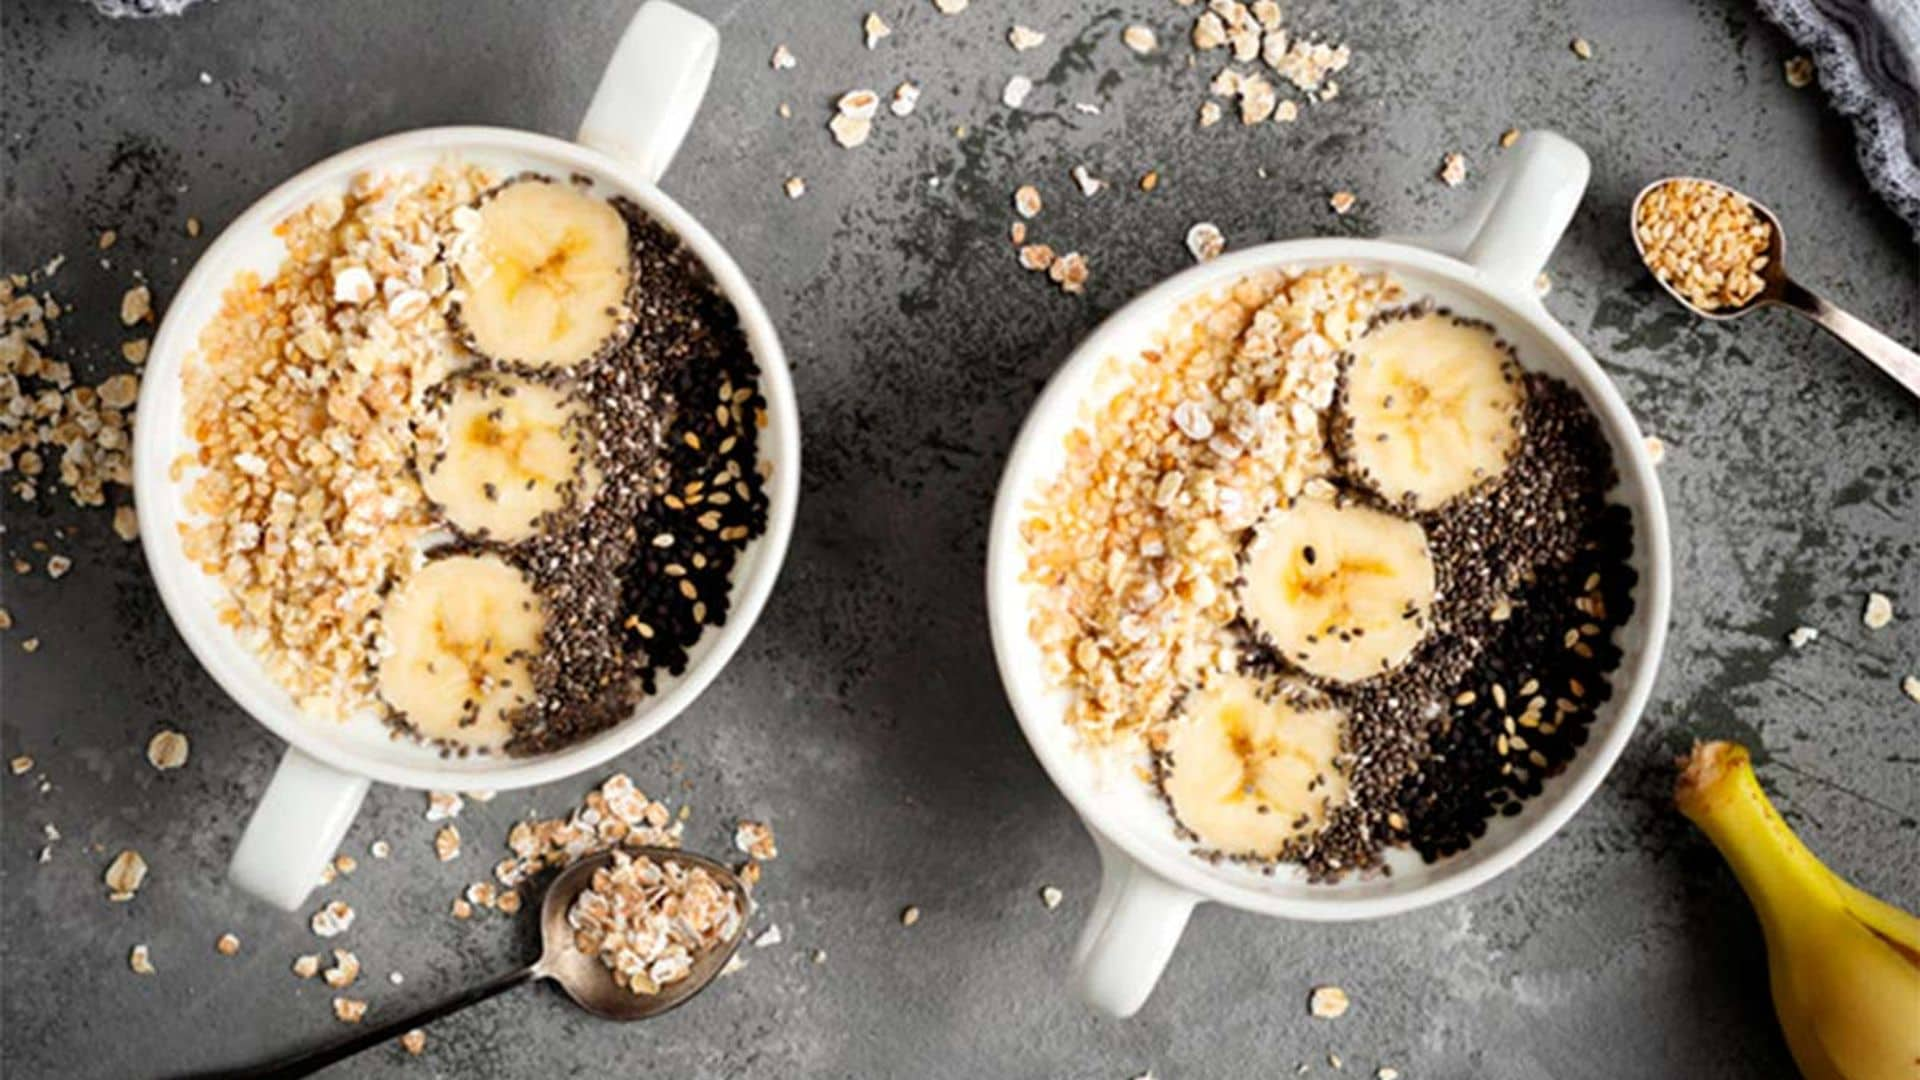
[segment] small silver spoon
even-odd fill
[[[744,938],[745,918],[730,939],[698,955],[687,978],[668,985],[655,995],[637,994],[621,985],[597,957],[576,950],[567,914],[575,898],[591,884],[594,872],[613,863],[611,850],[574,863],[548,886],[541,907],[542,954],[534,963],[407,1016],[367,1030],[337,1044],[301,1053],[267,1065],[207,1075],[203,1080],[248,1078],[252,1080],[282,1080],[305,1076],[520,985],[552,978],[577,1005],[602,1018],[621,1021],[644,1020],[663,1014],[696,996],[721,972]],[[736,898],[745,897],[743,886],[729,868],[711,859],[679,850],[638,846],[620,849],[627,854],[704,869]]]
[[[1664,279],[1654,275],[1666,291],[1695,314],[1713,320],[1733,319],[1767,303],[1780,304],[1806,316],[1889,375],[1920,399],[1920,355],[1789,278],[1784,263],[1784,232],[1775,214],[1763,204],[1716,181],[1690,177],[1667,177],[1650,184],[1635,197],[1628,226],[1644,265],[1649,257],[1638,227],[1642,203],[1653,191],[1670,182],[1694,180],[1736,193],[1746,200],[1770,227],[1770,239],[1764,266],[1759,271],[1763,289],[1740,306],[1712,310],[1700,307]]]

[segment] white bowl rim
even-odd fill
[[[1636,591],[1636,621],[1645,619],[1643,646],[1624,656],[1614,686],[1618,719],[1603,738],[1583,745],[1564,781],[1571,785],[1567,793],[1526,825],[1505,844],[1454,874],[1387,893],[1356,897],[1333,893],[1307,899],[1277,896],[1254,887],[1199,874],[1199,858],[1145,846],[1124,829],[1102,827],[1107,814],[1097,794],[1081,783],[1070,756],[1082,752],[1040,727],[1064,725],[1060,712],[1019,694],[1011,672],[1021,660],[1017,647],[1028,643],[1025,597],[1001,595],[1005,560],[1024,557],[1018,526],[1035,478],[1028,464],[1041,450],[1041,439],[1063,436],[1079,413],[1068,384],[1078,384],[1079,369],[1102,363],[1140,341],[1125,329],[1144,312],[1170,313],[1176,303],[1254,271],[1347,262],[1436,276],[1546,337],[1579,376],[1579,388],[1616,446],[1641,446],[1639,428],[1611,380],[1575,337],[1536,298],[1457,259],[1405,243],[1370,239],[1316,238],[1273,242],[1251,247],[1184,270],[1142,293],[1103,320],[1061,364],[1031,408],[1007,458],[989,526],[987,570],[988,614],[996,663],[1023,734],[1042,766],[1085,824],[1113,846],[1168,881],[1201,896],[1242,910],[1301,921],[1354,921],[1404,913],[1465,893],[1509,870],[1553,836],[1584,806],[1630,741],[1656,681],[1670,610],[1670,546],[1667,517],[1658,479],[1644,454],[1616,454],[1616,469],[1631,474],[1647,498],[1633,508],[1646,541],[1645,573]]]
[[[766,529],[754,542],[757,558],[737,568],[727,622],[706,632],[716,637],[671,684],[638,704],[634,716],[606,731],[551,753],[525,758],[498,756],[499,768],[481,770],[418,766],[379,760],[320,734],[321,721],[252,692],[238,674],[245,663],[258,663],[236,642],[226,649],[202,638],[186,613],[201,607],[184,584],[185,575],[202,573],[179,549],[179,536],[141,530],[145,558],[170,619],[201,665],[237,705],[292,747],[343,771],[402,787],[459,790],[506,790],[559,780],[601,766],[658,732],[698,697],[732,658],[759,618],[784,562],[796,512],[800,463],[799,420],[792,379],[775,327],[748,279],[719,241],[686,210],[624,162],[578,143],[518,129],[465,125],[416,129],[377,138],[329,156],[283,181],[240,214],[203,253],[171,299],[146,363],[137,417],[145,419],[163,381],[177,381],[205,323],[184,326],[185,312],[219,296],[231,280],[245,235],[276,225],[325,187],[405,155],[427,152],[526,155],[592,176],[629,197],[678,235],[698,257],[737,312],[758,367],[770,423],[762,430],[762,460],[771,462]],[[136,422],[134,469],[136,505],[148,505],[150,499],[177,498],[155,422]],[[178,425],[177,414],[163,422]]]

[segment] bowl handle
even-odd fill
[[[641,5],[617,45],[578,131],[576,141],[629,163],[646,181],[656,184],[668,167],[691,126],[718,59],[719,35],[711,23],[665,0],[649,0]]]
[[[1079,997],[1099,1011],[1116,1018],[1128,1018],[1144,1004],[1168,962],[1200,897],[1147,869],[1095,831],[1093,835],[1102,863],[1102,883],[1093,911],[1082,932],[1075,954],[1074,984]]]
[[[1579,146],[1555,132],[1538,130],[1525,133],[1489,176],[1482,193],[1465,218],[1441,234],[1406,241],[1467,262],[1501,284],[1530,296],[1535,294],[1534,282],[1566,229],[1583,196],[1591,171],[1589,158]]]
[[[242,890],[289,912],[300,907],[319,880],[325,865],[334,857],[368,790],[369,779],[337,770],[295,749],[289,749],[284,755],[262,799],[252,815],[228,868],[228,879]]]

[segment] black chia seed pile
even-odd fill
[[[1437,575],[1432,631],[1404,665],[1387,675],[1356,685],[1331,684],[1305,675],[1241,628],[1243,667],[1253,673],[1315,684],[1350,717],[1342,765],[1348,776],[1350,801],[1331,810],[1326,825],[1266,864],[1298,862],[1313,880],[1333,880],[1355,871],[1387,871],[1381,857],[1388,847],[1411,844],[1428,862],[1463,849],[1485,831],[1488,817],[1519,812],[1519,803],[1564,769],[1586,737],[1596,706],[1609,697],[1608,677],[1622,658],[1610,635],[1632,612],[1631,515],[1605,498],[1617,478],[1605,435],[1577,389],[1537,372],[1525,376],[1524,436],[1506,471],[1488,486],[1436,510],[1411,515],[1426,529]]]
[[[531,659],[536,700],[509,719],[515,729],[505,751],[522,756],[550,752],[622,722],[642,698],[656,692],[658,672],[683,673],[690,649],[709,626],[720,626],[728,616],[731,572],[744,546],[765,531],[768,504],[758,458],[758,432],[765,419],[758,370],[733,305],[717,289],[708,271],[677,237],[629,201],[612,200],[626,220],[632,249],[631,329],[623,345],[603,351],[562,375],[513,367],[515,374],[567,387],[592,415],[594,454],[602,478],[591,506],[582,514],[572,507],[545,518],[541,535],[510,545],[469,537],[449,550],[492,550],[525,572],[542,598],[547,617],[542,652]],[[467,753],[467,747],[442,746],[443,753]]]

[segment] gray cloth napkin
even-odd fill
[[[1757,0],[1758,7],[1814,59],[1819,81],[1834,109],[1853,123],[1861,166],[1874,189],[1920,238],[1920,0]]]

